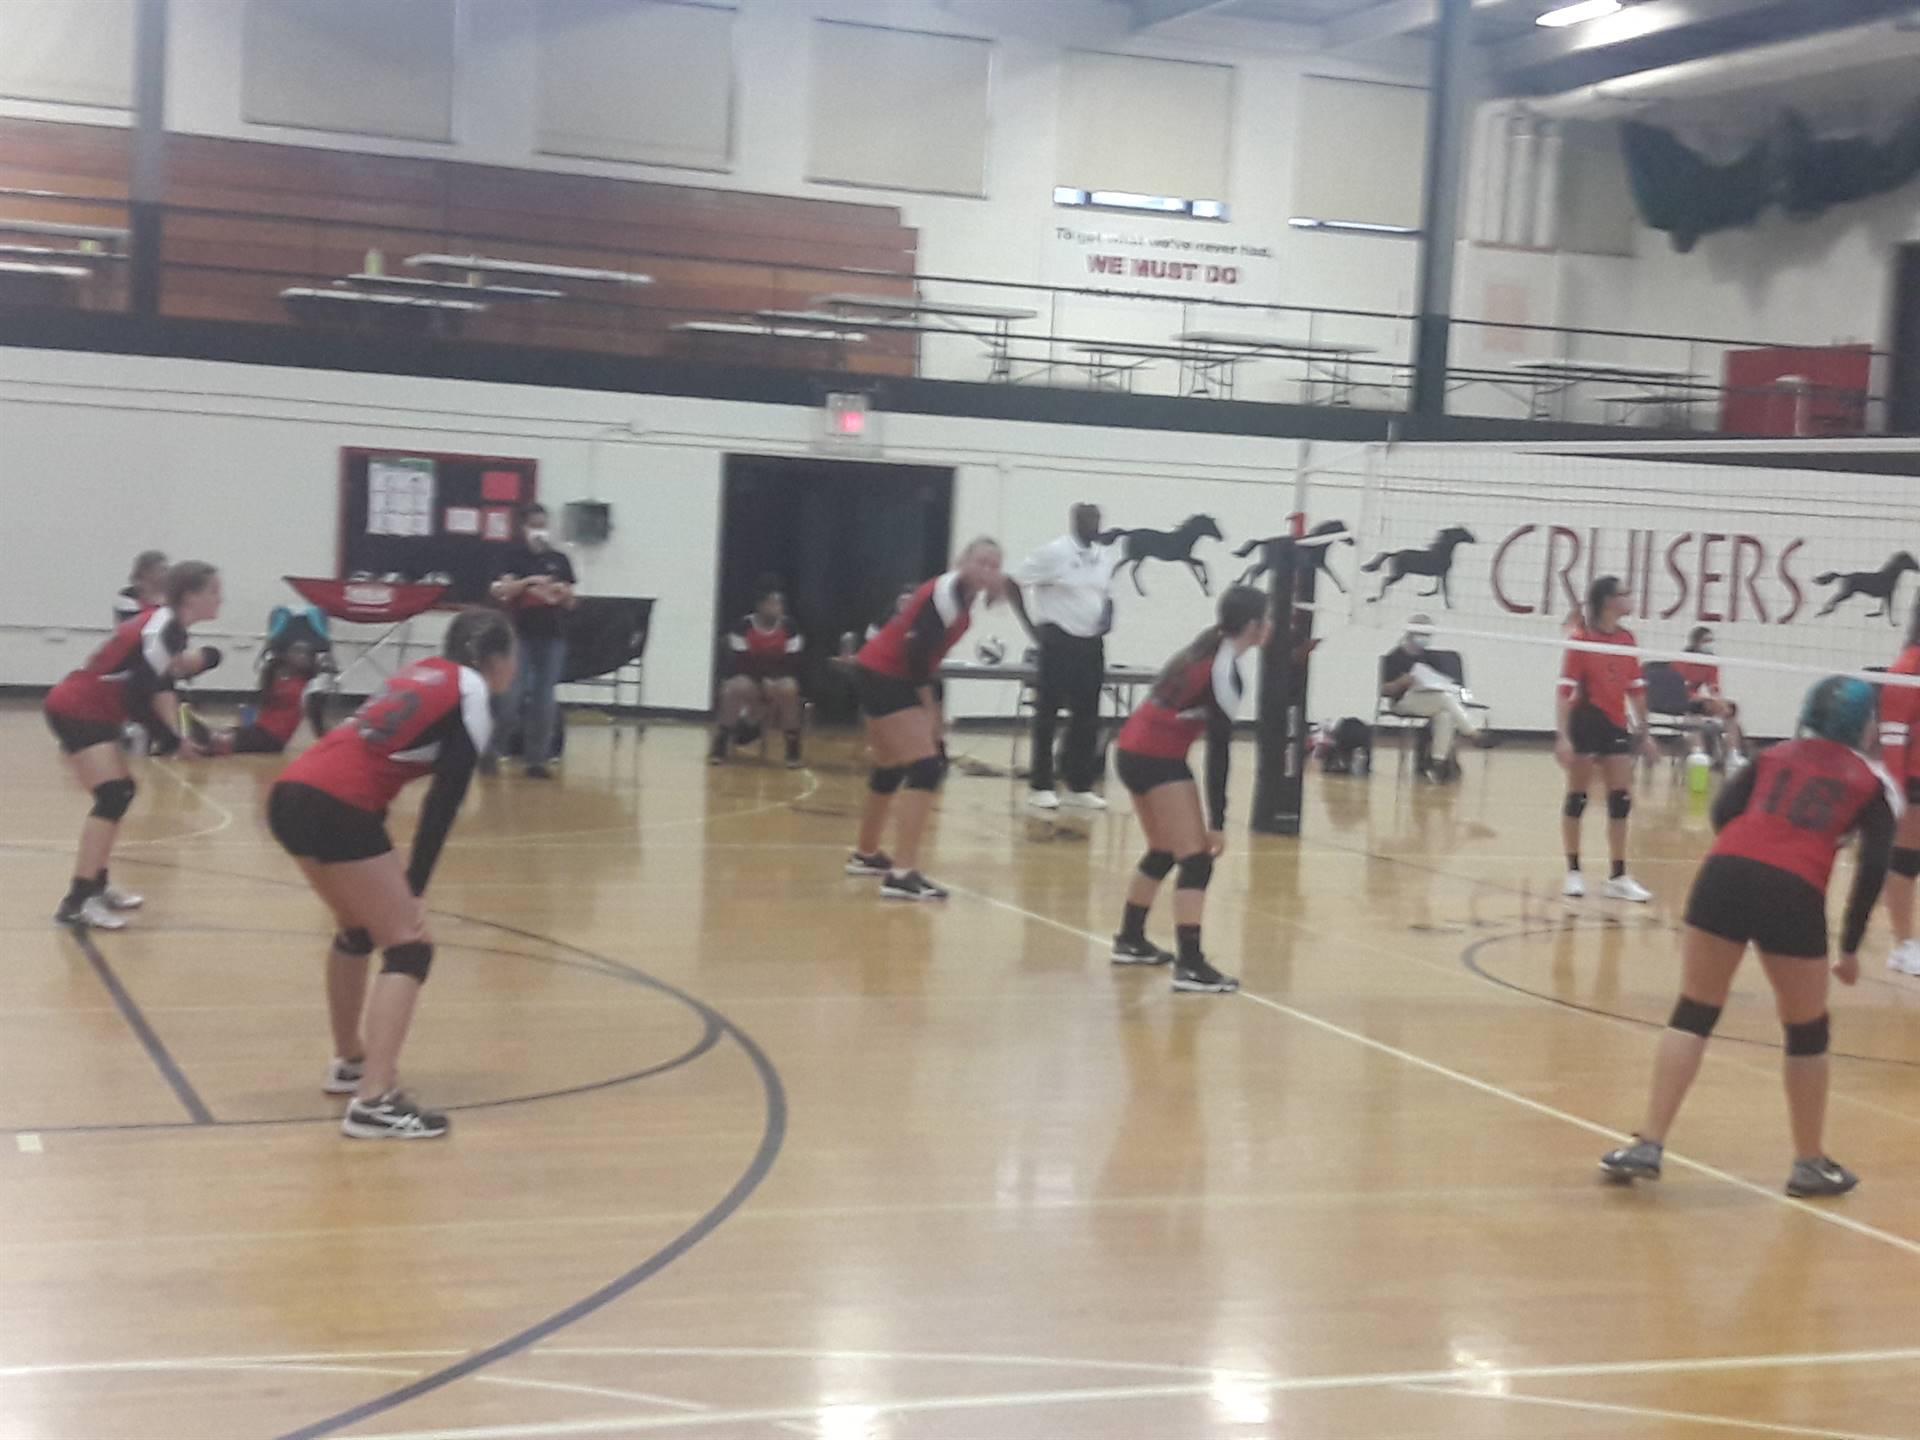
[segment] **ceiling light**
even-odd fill
[[[1575,3],[1567,4],[1537,16],[1535,23],[1540,26],[1558,28],[1570,26],[1616,13],[1623,8],[1622,0],[1575,0]]]

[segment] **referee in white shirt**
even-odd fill
[[[1039,809],[1057,809],[1064,802],[1055,789],[1055,729],[1058,710],[1064,706],[1069,716],[1061,762],[1068,789],[1064,804],[1092,810],[1106,809],[1106,802],[1091,789],[1098,772],[1096,757],[1101,692],[1105,670],[1104,639],[1112,621],[1111,581],[1123,554],[1119,545],[1100,545],[1101,513],[1097,505],[1077,503],[1070,512],[1070,532],[1033,552],[1019,573],[1019,585],[1010,591],[1015,611],[1040,647],[1031,744],[1030,804]]]

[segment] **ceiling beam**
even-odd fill
[[[1141,31],[1184,18],[1196,16],[1225,7],[1233,0],[1128,0],[1133,16],[1133,30]]]

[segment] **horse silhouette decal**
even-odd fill
[[[1426,548],[1382,552],[1360,567],[1364,573],[1376,573],[1385,568],[1386,575],[1377,594],[1369,598],[1369,603],[1377,603],[1392,586],[1407,575],[1419,575],[1433,578],[1436,584],[1430,589],[1419,592],[1423,597],[1439,596],[1447,608],[1451,608],[1449,577],[1456,549],[1461,545],[1476,543],[1476,537],[1464,527],[1453,526],[1441,530]]]
[[[1351,546],[1356,543],[1345,522],[1337,519],[1323,522],[1311,528],[1304,539],[1335,537],[1322,544],[1303,547],[1314,569],[1325,576],[1342,594],[1347,594],[1347,588],[1328,564],[1335,543]],[[1275,567],[1277,556],[1275,548],[1280,542],[1294,538],[1283,535],[1250,540],[1233,552],[1236,558],[1244,558],[1258,551],[1260,556],[1241,576],[1238,583],[1245,585],[1250,584]]]
[[[1843,602],[1855,596],[1866,596],[1879,602],[1876,608],[1868,611],[1867,619],[1882,614],[1891,626],[1896,624],[1892,602],[1901,577],[1908,571],[1920,570],[1920,564],[1910,552],[1900,551],[1892,555],[1878,570],[1855,572],[1825,572],[1815,577],[1815,584],[1838,586],[1816,615],[1816,619],[1829,615]]]
[[[1149,529],[1107,530],[1096,537],[1101,544],[1122,543],[1124,558],[1121,565],[1131,565],[1131,575],[1136,592],[1144,597],[1146,593],[1140,579],[1140,567],[1148,559],[1184,564],[1194,576],[1204,594],[1211,595],[1210,577],[1206,565],[1191,553],[1201,539],[1224,539],[1215,518],[1195,513],[1172,532]]]

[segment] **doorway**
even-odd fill
[[[1899,248],[1896,258],[1895,309],[1892,331],[1892,365],[1889,379],[1888,428],[1892,434],[1920,434],[1920,244],[1907,244]]]
[[[790,613],[804,640],[802,684],[822,720],[839,722],[854,718],[850,687],[838,681],[829,664],[850,634],[857,645],[870,623],[888,614],[899,591],[943,571],[951,556],[953,471],[949,468],[807,458],[731,455],[725,461],[718,612],[723,630],[749,611],[759,578],[776,575],[784,588]]]

